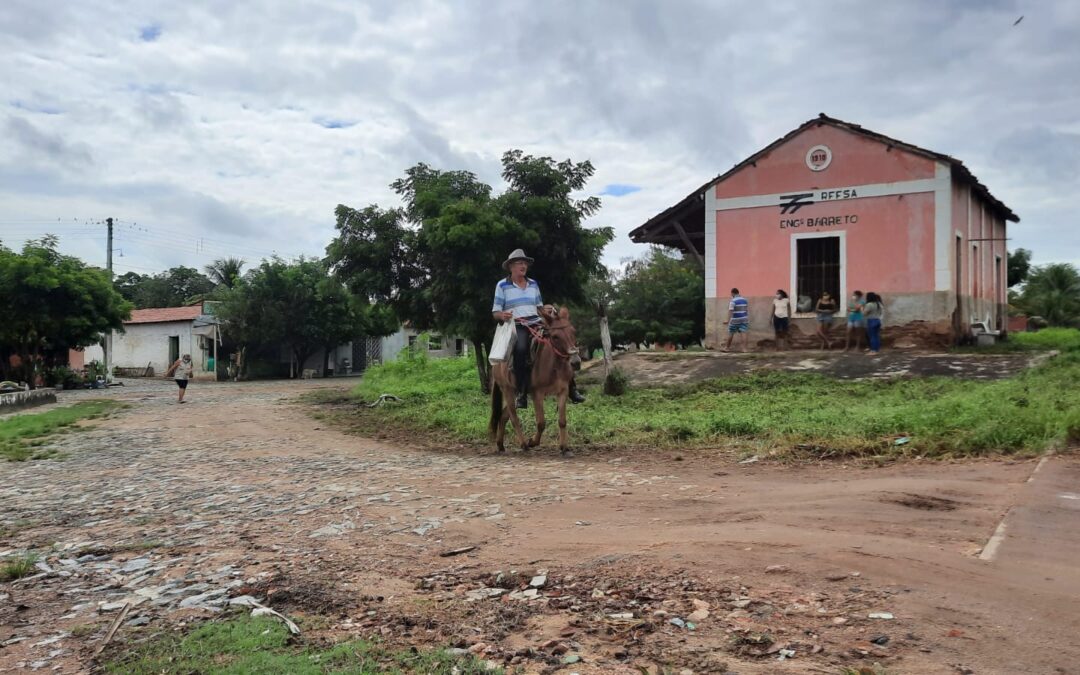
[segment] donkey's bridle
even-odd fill
[[[569,360],[573,355],[577,355],[579,351],[576,347],[572,348],[565,354],[555,346],[551,339],[543,335],[543,333],[519,318],[518,323],[526,327],[535,340],[550,347],[554,354],[561,358]]]

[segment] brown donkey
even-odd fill
[[[531,394],[536,418],[536,432],[533,438],[526,441],[515,405],[516,385],[509,361],[500,362],[491,369],[493,381],[489,430],[495,441],[499,452],[505,452],[504,442],[507,419],[511,421],[522,451],[538,446],[545,427],[544,400],[546,396],[556,396],[559,414],[559,448],[563,456],[569,455],[566,412],[569,387],[575,371],[580,369],[581,362],[576,345],[576,333],[569,320],[569,312],[565,307],[557,312],[545,311],[542,316],[547,335],[532,338],[539,344],[535,350],[531,372]]]

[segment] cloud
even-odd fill
[[[32,160],[46,159],[53,164],[69,167],[81,168],[94,164],[89,147],[85,143],[68,141],[59,134],[43,131],[22,117],[10,116],[6,126],[9,138],[22,148]]]
[[[620,197],[640,191],[642,189],[640,186],[623,184],[609,184],[604,187],[599,194],[602,196],[607,196]]]
[[[539,155],[592,161],[597,171],[587,193],[610,197],[589,224],[613,226],[618,236],[605,253],[609,263],[643,252],[625,234],[705,181],[822,111],[913,143],[956,156],[1025,220],[1010,231],[1011,245],[1033,249],[1037,263],[1054,258],[1080,262],[1080,242],[1060,228],[1073,217],[1066,197],[1077,190],[1080,89],[1064,86],[1079,70],[1080,3],[1056,0],[1020,12],[1013,0],[978,3],[821,1],[810,11],[797,1],[714,3],[703,0],[610,4],[555,0],[545,3],[424,0],[418,8],[389,1],[319,0],[316,10],[294,3],[200,0],[135,9],[120,0],[52,4],[31,0],[0,2],[0,68],[11,117],[0,121],[10,142],[0,145],[1,195],[10,217],[114,217],[153,223],[189,238],[226,236],[253,247],[320,255],[333,232],[334,205],[398,204],[388,184],[417,162],[469,170],[501,190],[499,157],[511,147]],[[147,251],[147,264],[206,264],[180,246]]]
[[[58,107],[52,106],[45,104],[38,104],[26,103],[22,101],[16,100],[11,102],[12,107],[30,112],[39,113],[49,115],[58,115],[63,113],[63,110]]]

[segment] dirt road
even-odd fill
[[[47,553],[35,575],[0,587],[0,670],[80,673],[92,667],[88,656],[122,606],[132,606],[116,640],[122,642],[158,628],[212,616],[237,596],[250,595],[292,616],[307,617],[306,635],[377,636],[392,642],[455,646],[522,672],[637,673],[635,666],[666,664],[675,672],[838,673],[844,667],[881,663],[891,673],[1080,673],[1080,562],[1080,457],[1034,460],[915,463],[879,468],[834,464],[792,467],[766,463],[738,464],[731,456],[707,452],[585,456],[561,461],[550,445],[527,455],[409,449],[342,434],[312,419],[294,397],[302,389],[328,385],[309,382],[193,385],[188,405],[176,405],[167,383],[148,383],[109,392],[134,406],[94,429],[58,439],[67,460],[0,464],[0,557],[29,547]]]

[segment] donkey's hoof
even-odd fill
[[[567,458],[575,456],[573,452],[568,448],[561,448],[560,453],[561,457]]]
[[[505,447],[501,444],[499,444],[496,450],[496,454],[505,453]]]

